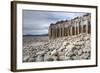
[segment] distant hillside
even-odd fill
[[[44,34],[38,35],[28,34],[26,35],[22,35],[25,36],[48,36],[48,34]]]

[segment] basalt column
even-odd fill
[[[72,37],[73,32],[72,31],[72,25],[70,28],[70,34]]]
[[[64,36],[68,36],[68,28],[66,26],[64,29]]]
[[[78,35],[78,24],[76,20],[76,35]]]
[[[90,35],[91,31],[91,25],[89,20],[88,22],[88,32]]]
[[[54,24],[54,38],[57,38],[57,35],[56,24]]]
[[[54,24],[52,24],[51,27],[51,33],[52,37],[50,38],[55,38],[55,31],[54,27],[55,29]]]
[[[79,21],[79,35],[81,32],[81,21]]]
[[[91,31],[91,14],[89,14],[88,17],[88,32],[90,35]]]
[[[58,27],[59,33],[59,37],[61,37],[61,25],[59,23],[58,25],[59,29]]]
[[[72,21],[70,19],[69,24],[69,31],[70,29],[69,35],[72,36]]]
[[[57,25],[55,23],[55,29],[54,27],[55,31],[55,38],[57,38]]]
[[[76,34],[76,21],[74,25],[75,31],[74,29],[75,36]]]
[[[68,21],[65,21],[64,30],[64,36],[68,36],[69,32],[68,25]]]
[[[80,34],[80,21],[79,17],[77,22],[78,28],[78,34]]]
[[[57,37],[59,37],[59,27],[57,27]]]
[[[62,35],[64,38],[64,22],[62,25]]]
[[[83,33],[83,18],[81,16],[80,21],[81,25],[80,27],[81,31],[80,29],[81,33]]]
[[[88,20],[86,20],[87,24],[86,25],[86,32],[88,35],[88,29],[89,31],[88,26]]]
[[[75,31],[74,20],[73,21],[72,19],[71,24],[72,35],[75,35]]]
[[[48,34],[50,39],[51,39],[51,35],[52,37],[51,32],[51,24],[49,27]]]
[[[52,24],[49,26],[48,33],[50,40],[52,38],[56,38],[60,37],[69,36],[77,35],[81,33],[83,33],[90,34],[91,32],[91,15],[89,14],[87,14],[81,17],[77,17],[71,20],[59,21],[54,24]]]
[[[72,35],[74,35],[74,26],[72,26]]]

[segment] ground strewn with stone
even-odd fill
[[[43,38],[39,39],[28,39],[26,42],[24,38],[23,53],[23,62],[36,62],[51,61],[63,61],[67,60],[65,61],[70,60],[87,60],[91,58],[91,38],[90,34],[88,34],[82,33],[82,34],[71,36],[63,37],[59,38],[61,37],[55,39],[51,39],[49,40],[48,38],[44,39]]]

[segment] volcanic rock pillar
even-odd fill
[[[72,35],[72,25],[70,28],[70,35]]]
[[[74,26],[75,28],[75,29],[74,32],[76,36],[76,21]]]

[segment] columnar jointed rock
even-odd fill
[[[57,23],[53,24],[50,25],[49,28],[48,32],[50,40],[52,38],[62,37],[64,36],[68,36],[71,35],[69,36],[73,35],[77,35],[81,33],[87,33],[87,34],[92,32],[90,32],[91,30],[91,22],[90,24],[91,20],[91,14],[87,13],[87,14],[81,17],[77,17],[73,19],[64,21],[58,21]]]
[[[61,21],[60,21],[55,24],[51,24],[48,31],[49,37],[51,39],[48,39],[44,38],[44,39],[40,37],[35,37],[35,39],[33,39],[34,37],[32,38],[31,43],[30,45],[29,42],[29,38],[27,42],[28,42],[28,46],[27,44],[23,46],[23,62],[35,62],[52,61],[56,61],[73,60],[77,60],[84,59],[86,60],[91,58],[91,33],[90,35],[91,31],[91,15],[89,14],[87,14],[81,17],[77,17],[71,20]]]

